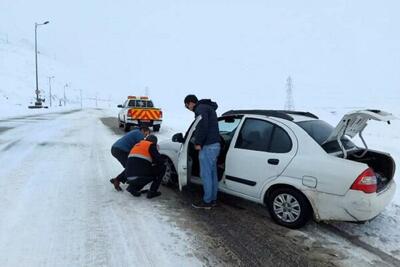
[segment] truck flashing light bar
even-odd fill
[[[139,96],[141,97],[133,96],[128,96],[128,99],[136,99],[145,100],[149,100],[149,97],[145,96]]]

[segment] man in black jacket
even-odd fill
[[[132,194],[132,195],[137,197],[141,195],[141,189],[150,182],[152,182],[146,198],[154,198],[162,194],[158,191],[162,178],[165,173],[165,168],[164,161],[157,148],[157,137],[154,135],[148,135],[145,139],[136,144],[130,151],[126,167],[126,175],[129,185],[126,190]]]
[[[200,175],[202,179],[204,193],[203,200],[198,203],[193,203],[192,206],[196,208],[210,209],[211,207],[216,205],[218,188],[217,165],[217,160],[220,150],[220,140],[216,109],[219,108],[217,104],[209,99],[198,100],[195,95],[187,95],[184,100],[185,106],[187,108],[195,113],[195,117],[201,116],[201,120],[198,124],[194,135],[195,139],[195,149],[199,151]]]

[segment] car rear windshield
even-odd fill
[[[326,139],[330,136],[334,129],[334,127],[324,121],[320,120],[311,120],[309,121],[305,121],[297,122],[297,124],[307,132],[326,152],[331,153],[341,151],[341,149],[337,140],[329,141],[331,142],[324,143]],[[346,150],[356,147],[348,138],[342,136],[341,140],[343,145]]]
[[[131,107],[154,107],[153,102],[149,100],[129,100],[128,106]]]

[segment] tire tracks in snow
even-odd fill
[[[321,227],[322,227],[333,233],[338,236],[342,237],[350,242],[354,245],[359,247],[369,252],[370,253],[375,255],[383,260],[384,262],[392,264],[394,266],[400,266],[400,260],[387,253],[382,250],[367,243],[363,241],[357,236],[352,235],[344,231],[333,225],[328,224],[324,223],[320,223]]]

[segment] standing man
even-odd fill
[[[109,181],[114,185],[114,188],[118,191],[122,191],[122,188],[120,186],[120,182],[125,183],[126,181],[125,173],[125,169],[129,153],[133,146],[143,140],[146,136],[150,134],[150,131],[148,127],[140,127],[140,129],[136,129],[131,131],[115,142],[112,146],[111,150],[111,154],[120,162],[124,169],[119,175]]]
[[[165,173],[165,168],[164,161],[157,148],[157,137],[154,135],[148,135],[145,139],[136,144],[130,151],[126,167],[126,175],[129,185],[127,189],[134,197],[140,197],[142,188],[149,183],[152,182],[149,190],[147,193],[147,198],[153,198],[161,195],[161,192],[158,191],[161,181]]]
[[[195,117],[201,116],[201,119],[197,127],[194,135],[195,139],[195,149],[199,151],[200,175],[202,179],[204,193],[203,200],[197,203],[191,205],[195,208],[209,209],[216,205],[218,189],[217,160],[220,150],[220,140],[216,109],[219,108],[217,104],[209,99],[203,99],[198,101],[197,97],[194,95],[187,95],[184,100],[185,107],[195,113]]]

